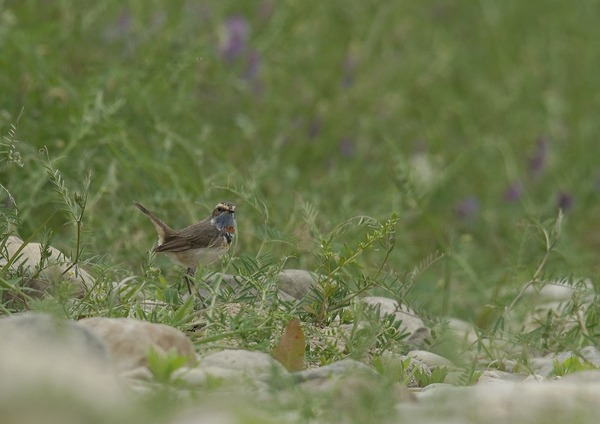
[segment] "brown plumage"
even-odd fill
[[[175,262],[185,266],[189,275],[193,276],[199,263],[206,264],[212,263],[228,250],[236,230],[236,226],[234,214],[236,206],[229,202],[222,202],[216,205],[211,216],[197,223],[176,231],[139,203],[133,203],[151,220],[158,234],[158,245],[154,248],[155,252],[163,253]],[[190,293],[191,289],[189,279],[186,279]]]

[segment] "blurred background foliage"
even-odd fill
[[[410,296],[429,310],[472,318],[486,302],[501,302],[502,295],[532,277],[545,250],[539,224],[557,216],[559,208],[565,213],[560,242],[545,271],[550,275],[597,277],[600,246],[600,169],[598,135],[600,44],[600,1],[517,0],[325,1],[61,0],[0,0],[0,132],[3,138],[0,182],[15,200],[19,213],[18,234],[27,238],[47,220],[58,249],[73,250],[73,232],[64,213],[56,210],[56,198],[43,163],[49,159],[74,188],[91,172],[92,178],[84,226],[84,257],[139,272],[155,236],[147,221],[132,205],[138,200],[176,227],[206,217],[217,201],[230,200],[238,203],[239,254],[279,260],[289,254],[286,266],[315,269],[322,240],[338,225],[359,214],[383,221],[396,214],[395,246],[386,265],[390,278],[410,271],[422,260],[441,251],[447,256],[420,276]],[[375,249],[363,257],[364,269],[378,268],[386,251]],[[335,241],[341,245],[360,239],[360,230],[349,230]],[[3,193],[5,210],[14,208],[8,194]]]

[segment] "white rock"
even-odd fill
[[[347,358],[347,359],[340,360],[320,367],[301,371],[294,373],[297,378],[302,381],[307,380],[329,378],[335,375],[353,374],[362,373],[375,374],[375,370],[367,365],[355,360]]]
[[[478,380],[477,384],[479,385],[503,383],[511,383],[523,381],[528,376],[521,374],[514,374],[498,370],[484,370]]]
[[[244,288],[243,281],[241,285],[233,274],[215,273],[208,276],[206,280],[198,283],[196,289],[201,298],[205,299],[209,299],[214,295],[233,292],[238,293]],[[250,288],[247,293],[251,295],[256,295],[256,289]]]
[[[123,372],[119,374],[119,377],[134,380],[147,381],[151,381],[154,379],[154,375],[152,373],[148,368],[144,366],[139,366],[141,367],[134,368]]]
[[[407,341],[417,346],[423,346],[426,339],[430,337],[430,332],[422,320],[418,317],[414,311],[407,307],[399,304],[396,300],[383,297],[369,296],[361,299],[362,302],[374,308],[378,308],[380,316],[393,315],[397,321],[401,321],[399,331],[411,333]]]
[[[88,328],[106,344],[110,355],[117,369],[121,371],[130,371],[138,367],[147,365],[147,356],[151,348],[160,355],[165,355],[172,351],[188,358],[188,363],[193,363],[196,357],[194,347],[184,333],[170,326],[142,321],[129,318],[106,318],[96,317],[80,320],[80,324]]]
[[[588,362],[596,367],[600,367],[600,351],[597,347],[593,346],[588,346],[583,348],[580,352],[583,358]]]
[[[28,314],[0,319],[0,400],[1,422],[9,423],[61,422],[65,423],[86,422],[122,422],[119,417],[129,408],[133,400],[115,376],[102,348],[102,343],[86,329],[76,323],[40,314]]]
[[[547,380],[542,376],[537,374],[532,374],[528,376],[522,381],[525,383],[539,383]]]
[[[225,408],[220,409],[216,409],[196,408],[198,409],[193,409],[183,412],[172,424],[238,424],[243,421],[239,418],[239,413],[237,414],[230,410]],[[246,417],[247,422],[251,420]],[[259,422],[258,420],[253,422]]]
[[[423,363],[430,367],[439,367],[456,368],[456,366],[449,360],[441,356],[434,353],[428,351],[418,350],[415,350],[408,352],[407,356],[417,359]]]
[[[78,355],[108,364],[109,360],[106,346],[103,341],[85,327],[76,322],[41,313],[22,313],[0,318],[0,340],[14,342],[21,340],[29,342],[34,339],[42,343],[65,345],[71,351]]]
[[[554,373],[555,363],[562,364],[567,360],[574,357],[581,362],[580,358],[574,353],[569,351],[569,352],[552,353],[542,358],[536,358],[532,360],[533,369],[537,374],[547,378]]]
[[[36,289],[43,291],[50,285],[59,281],[68,281],[76,286],[78,296],[83,296],[86,289],[90,289],[93,285],[93,279],[89,273],[77,265],[71,268],[72,261],[60,251],[50,246],[48,249],[50,254],[38,276]],[[10,236],[5,246],[5,251],[0,252],[0,267],[4,266],[11,260],[13,260],[9,268],[14,271],[22,269],[27,276],[34,275],[42,260],[41,251],[43,246],[39,243],[31,242],[23,246],[24,243],[19,237],[14,236]],[[22,249],[17,255],[17,252],[23,245]]]
[[[277,283],[279,290],[279,298],[286,301],[302,300],[316,284],[316,278],[314,274],[304,270],[292,269],[288,269],[280,272]],[[205,282],[199,284],[198,289],[200,296],[206,299],[210,298],[212,295],[227,292],[244,293],[251,296],[257,296],[258,290],[250,284],[246,284],[242,277],[226,274],[216,273],[209,276]]]
[[[317,277],[314,274],[304,270],[294,269],[288,269],[280,271],[278,283],[279,289],[286,294],[296,299],[300,300],[304,298],[316,284]]]
[[[439,424],[446,423],[487,423],[491,424],[510,423],[561,423],[596,424],[600,419],[600,404],[598,400],[600,383],[546,382],[534,384],[515,383],[491,384],[433,390],[424,398],[420,398],[421,402],[408,406],[399,403],[396,409],[401,413],[396,422],[405,422]]]
[[[390,315],[394,315],[398,311],[400,306],[396,300],[388,298],[375,296],[369,296],[361,299],[364,303],[370,306],[374,307],[378,307],[381,316]]]
[[[564,383],[575,383],[575,382],[600,384],[600,370],[583,370],[569,373],[556,380],[557,382]]]
[[[553,362],[555,358],[555,354],[550,354],[543,357],[535,357],[530,359],[531,369],[537,374],[547,377],[549,373],[553,368]]]
[[[199,366],[194,368],[183,367],[175,371],[172,375],[172,380],[180,380],[191,386],[201,386],[214,379],[233,379],[240,376],[239,370],[228,369],[215,366]]]
[[[591,281],[584,280],[570,285],[563,281],[542,283],[530,286],[525,291],[526,295],[519,306],[508,314],[506,325],[507,331],[518,332],[533,332],[546,322],[548,316],[553,315],[557,317],[553,322],[553,332],[558,333],[566,333],[578,326],[579,318],[576,312],[573,312],[570,303],[573,299],[577,299],[578,304],[585,306],[590,305],[594,298],[594,291]]]
[[[525,294],[536,299],[538,303],[562,302],[571,300],[574,294],[579,291],[579,292],[593,294],[593,286],[592,282],[588,280],[585,280],[578,284],[569,285],[562,281],[554,281],[535,285],[531,285],[525,290]]]
[[[271,356],[262,352],[243,350],[227,349],[220,351],[212,352],[200,357],[199,369],[211,369],[218,368],[235,371],[239,373],[254,377],[270,376],[273,372],[282,373],[287,373],[284,367]]]
[[[455,318],[448,318],[447,321],[449,329],[454,332],[456,336],[464,340],[464,345],[470,345],[475,343],[480,339],[475,331],[474,326],[466,321]]]
[[[509,314],[509,329],[513,331],[530,332],[534,331],[540,327],[541,323],[545,322],[549,315],[561,316],[565,315],[564,310],[566,306],[566,302],[562,301],[548,301],[550,302],[538,303],[529,309],[523,319],[514,319],[515,314]],[[556,327],[554,331],[564,333],[579,325],[575,315],[556,320]]]
[[[417,390],[413,389],[415,397],[419,402],[427,402],[429,398],[433,397],[436,399],[447,390],[455,389],[458,387],[454,384],[442,383],[433,383]]]

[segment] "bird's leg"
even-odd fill
[[[184,278],[186,282],[189,294],[192,295],[192,290],[193,280],[195,273],[196,269],[194,268],[187,268],[187,270],[186,274]]]
[[[184,277],[187,285],[190,296],[192,296],[192,289],[197,268],[187,268],[187,269],[186,273]],[[202,296],[199,292],[200,291],[196,291],[196,296],[198,300],[200,308],[204,308],[204,300]]]

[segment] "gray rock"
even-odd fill
[[[37,342],[50,345],[59,344],[84,357],[107,364],[109,363],[109,358],[107,348],[103,341],[85,327],[76,322],[63,319],[40,313],[22,313],[0,318],[0,340],[9,340],[13,342],[20,340],[26,342]]]
[[[147,366],[147,356],[151,348],[160,355],[166,355],[171,351],[188,358],[188,363],[194,363],[196,358],[194,346],[184,333],[172,327],[128,318],[103,318],[97,317],[84,319],[78,322],[87,328],[104,342],[108,349],[110,356],[116,367],[120,372],[130,371],[141,366]]]
[[[393,315],[397,321],[401,321],[399,331],[411,333],[407,340],[408,342],[417,347],[421,347],[425,345],[425,341],[430,337],[430,332],[422,320],[418,317],[414,311],[407,307],[399,304],[396,300],[383,297],[370,296],[361,299],[362,302],[379,311],[380,318],[389,315]]]
[[[212,352],[202,356],[201,355],[199,364],[196,368],[205,372],[209,372],[206,370],[213,370],[218,369],[234,371],[238,375],[242,374],[248,376],[258,378],[268,376],[274,373],[284,374],[287,373],[284,367],[271,356],[265,353],[261,352],[238,349],[226,349],[221,351]],[[223,372],[224,375],[228,372]]]
[[[224,407],[222,408],[216,408],[212,409],[208,408],[200,408],[184,411],[172,424],[238,424],[244,421],[239,418],[239,413],[235,413],[230,409]],[[262,420],[249,420],[246,413],[244,416],[246,422],[261,422]]]
[[[316,284],[317,278],[315,274],[304,270],[294,269],[285,269],[279,275],[278,287],[281,291],[295,299],[302,300]]]
[[[507,382],[500,384],[486,384],[467,387],[441,388],[430,392],[416,404],[398,404],[397,409],[400,414],[396,422],[427,423],[435,424],[456,423],[560,423],[574,422],[588,424],[596,424],[600,417],[600,404],[597,400],[600,389],[600,383],[546,382],[531,384]]]
[[[447,373],[443,384],[453,385],[456,386],[460,386],[464,385],[468,383],[466,373],[464,369],[460,369],[458,370],[452,370]],[[437,383],[432,383],[435,384]]]
[[[354,423],[382,422],[383,416],[380,413],[390,406],[388,402],[405,402],[414,400],[414,395],[405,387],[399,384],[382,384],[381,376],[372,368],[361,363],[350,359],[346,359],[313,370],[309,370],[293,375],[301,378],[298,388],[312,396],[317,396],[326,407],[322,412],[319,422]],[[383,422],[388,422],[385,418]]]
[[[334,375],[341,375],[349,373],[364,372],[376,375],[376,371],[367,365],[352,359],[344,359],[327,365],[309,370],[306,370],[294,373],[294,377],[301,381],[325,378],[329,378]]]
[[[449,369],[453,369],[457,367],[449,360],[441,356],[431,352],[420,350],[415,350],[408,352],[407,356],[417,359],[429,367],[445,367]]]
[[[301,389],[314,396],[318,396],[323,399],[327,399],[327,407],[323,413],[332,415],[322,422],[357,422],[361,423],[378,422],[377,420],[372,420],[373,407],[382,396],[380,378],[376,373],[355,372],[340,374],[334,374],[329,377],[306,380],[299,385]],[[404,402],[414,400],[414,396],[406,388],[398,384],[388,388],[386,392],[392,391],[396,402]],[[360,404],[369,398],[369,407]],[[345,418],[340,420],[341,415]]]
[[[244,288],[244,285],[240,278],[230,274],[216,273],[209,276],[209,277],[206,281],[198,283],[197,291],[203,299],[208,299],[214,295],[223,295],[227,293],[232,293],[238,296]],[[255,288],[249,287],[248,290],[249,295],[254,295],[258,292]]]
[[[40,314],[26,314],[0,319],[0,409],[3,423],[59,422],[64,423],[89,422],[100,423],[122,422],[125,411],[129,411],[134,400],[119,382],[104,354],[102,343],[92,334],[77,323]]]
[[[203,386],[217,379],[235,381],[239,383],[240,372],[237,370],[224,368],[217,366],[205,366],[199,365],[193,368],[183,367],[175,371],[172,375],[172,379],[175,381],[179,381],[183,382],[189,386]],[[258,376],[262,377],[263,375],[259,373]]]
[[[221,295],[232,293],[237,296],[244,294],[253,297],[258,294],[258,289],[253,286],[252,280],[246,280],[239,276],[235,276],[228,274],[215,273],[208,278],[206,282],[202,283],[198,289],[199,295],[206,299],[216,294]],[[289,301],[302,300],[316,284],[316,279],[313,274],[307,271],[294,269],[283,270],[279,275],[277,283],[279,290],[279,297],[283,300]]]
[[[417,358],[405,355],[401,355],[391,352],[386,352],[381,358],[392,363],[397,362],[401,362],[403,367],[406,367],[403,378],[411,376],[409,380],[404,382],[410,388],[417,388],[421,387],[421,382],[414,376],[417,371],[424,376],[431,377],[432,371],[435,367],[431,367]]]
[[[564,281],[559,280],[529,286],[525,292],[526,295],[534,299],[537,304],[544,304],[552,302],[563,302],[571,300],[573,296],[577,292],[584,294],[588,293],[593,295],[593,285],[591,281],[585,280],[578,284],[569,285]]]
[[[478,380],[477,384],[480,385],[488,384],[507,383],[521,382],[525,380],[528,376],[523,374],[515,374],[502,371],[498,370],[484,370]]]
[[[593,346],[588,346],[583,348],[580,352],[583,358],[588,362],[596,367],[600,367],[600,351],[597,347]]]
[[[600,385],[600,370],[585,370],[581,371],[573,372],[565,375],[557,381],[563,383],[594,383]]]
[[[30,281],[29,287],[33,288],[36,292],[43,292],[53,285],[60,281],[66,281],[74,285],[76,289],[77,296],[82,297],[87,289],[90,289],[93,285],[93,279],[90,274],[78,265],[71,268],[72,261],[60,251],[52,247],[49,247],[50,255],[46,260],[41,271],[37,273],[42,258],[41,251],[43,246],[39,243],[31,242],[26,244],[18,237],[14,236],[10,236],[5,246],[4,251],[0,252],[0,267],[5,266],[9,261],[13,260],[9,268],[14,271],[21,269],[26,276],[33,276],[37,274],[37,278]],[[22,247],[24,248],[17,254],[17,251]]]
[[[546,380],[543,376],[536,374],[530,374],[532,375],[528,375],[523,381],[523,383],[538,383],[542,382]]]
[[[448,318],[447,321],[449,329],[458,337],[462,339],[464,343],[463,344],[464,346],[468,346],[473,344],[477,342],[479,338],[475,330],[473,325],[465,321],[455,318]]]
[[[134,368],[120,373],[119,376],[122,378],[126,379],[143,381],[150,382],[154,380],[154,376],[148,367],[140,366],[141,367]]]
[[[563,352],[556,354],[552,353],[542,358],[536,358],[532,360],[532,367],[535,373],[545,378],[550,377],[554,372],[555,362],[562,363],[568,359],[574,357],[580,360],[578,356],[572,352]]]
[[[536,302],[536,304],[528,308],[523,318],[519,318],[519,314],[516,310],[508,314],[507,327],[507,331],[532,332],[536,330],[540,327],[541,323],[545,322],[549,315],[554,315],[562,318],[556,320],[557,329],[554,330],[564,333],[578,326],[577,316],[573,313],[568,319],[565,315],[564,311],[567,301],[550,301],[543,303]]]
[[[525,291],[526,295],[515,309],[509,313],[506,322],[506,331],[526,333],[536,331],[546,321],[548,316],[553,315],[557,317],[553,322],[554,332],[567,333],[578,326],[579,319],[577,312],[573,311],[569,303],[574,299],[583,307],[591,304],[595,297],[592,283],[588,280],[581,280],[570,285],[566,281],[558,281],[542,283],[529,286]]]
[[[391,352],[385,352],[381,358],[392,363],[401,363],[406,366],[405,373],[406,376],[412,375],[417,370],[422,374],[431,377],[432,373],[435,368],[444,367],[448,373],[444,381],[447,382],[451,379],[457,380],[463,373],[460,369],[455,366],[451,361],[439,355],[430,352],[418,350],[414,350],[405,355],[401,355]],[[421,387],[422,382],[419,382],[414,376],[406,382],[408,387],[413,388]],[[448,378],[451,372],[457,373],[456,377]]]
[[[555,356],[554,354],[550,354],[542,357],[535,357],[530,359],[531,369],[537,374],[547,377],[552,370],[553,362]]]
[[[425,398],[430,395],[434,392],[442,390],[446,390],[449,388],[457,387],[455,385],[446,383],[432,383],[422,388],[416,395],[419,399]]]

